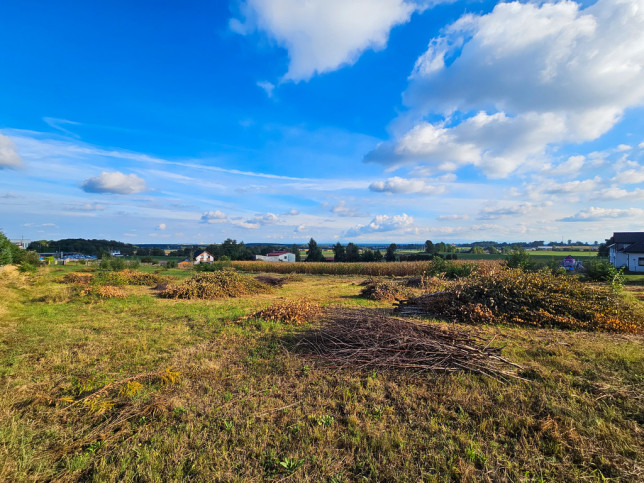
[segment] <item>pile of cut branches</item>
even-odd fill
[[[243,296],[252,294],[269,292],[271,288],[249,276],[239,274],[233,271],[225,270],[211,273],[200,273],[181,283],[170,285],[166,288],[160,291],[159,296],[164,298],[183,299],[211,299]]]
[[[443,292],[430,293],[399,303],[395,310],[399,315],[414,316],[427,316],[474,324],[491,323],[504,323],[544,327],[640,333],[644,330],[644,316],[641,309],[607,286],[592,286],[567,275],[556,275],[546,272],[525,272],[519,269],[508,269],[500,271],[478,274],[460,280]]]
[[[277,302],[262,310],[254,314],[251,318],[259,318],[267,320],[277,321],[294,325],[300,325],[308,322],[321,315],[322,311],[320,305],[305,299],[290,301],[286,300]]]
[[[368,279],[363,283],[364,287],[361,291],[360,296],[371,300],[392,302],[396,300],[409,298],[412,294],[409,288],[397,281],[391,280]]]
[[[306,354],[337,365],[346,365],[366,368],[395,369],[413,372],[456,372],[461,371],[483,374],[505,381],[512,377],[518,377],[513,370],[521,367],[501,357],[499,348],[491,347],[489,343],[484,345],[462,330],[444,329],[438,326],[413,322],[370,312],[355,310],[337,310],[328,313],[320,326],[304,333],[296,345],[297,349]]]

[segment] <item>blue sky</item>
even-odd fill
[[[135,243],[211,243],[230,237],[243,241],[306,242],[311,236],[322,242],[389,242],[493,240],[604,240],[614,231],[644,231],[644,0],[600,0],[596,2],[514,2],[415,0],[204,0],[188,2],[151,1],[129,2],[33,1],[0,3],[0,229],[12,238],[55,239],[69,237],[106,238]]]

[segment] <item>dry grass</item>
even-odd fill
[[[414,292],[400,281],[376,279],[370,279],[364,282],[364,287],[361,291],[360,296],[367,299],[379,301],[392,302],[397,300],[406,299],[412,296]]]
[[[0,481],[359,481],[596,481],[641,481],[644,450],[641,425],[644,420],[644,340],[641,336],[505,326],[455,325],[458,330],[500,346],[502,356],[526,368],[518,374],[531,382],[501,382],[474,374],[423,375],[403,370],[335,367],[287,350],[304,328],[260,319],[247,324],[230,323],[282,299],[295,301],[304,296],[319,304],[386,309],[386,304],[359,298],[361,277],[305,276],[271,292],[242,297],[192,301],[158,299],[145,287],[130,287],[126,299],[107,299],[88,304],[77,298],[57,305],[38,301],[63,273],[49,269],[13,282],[0,277],[0,305],[8,311],[0,319]],[[166,369],[179,374],[172,382],[163,382]],[[428,322],[429,326],[448,330],[453,324]]]

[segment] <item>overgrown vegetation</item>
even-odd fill
[[[463,278],[443,292],[427,294],[400,304],[396,311],[406,315],[426,315],[468,323],[506,323],[547,327],[641,333],[644,328],[644,313],[640,307],[628,301],[619,293],[608,286],[592,286],[567,275],[554,275],[549,272],[525,272],[519,269],[507,269]]]
[[[437,322],[427,317],[413,325],[432,333],[456,330],[473,343],[521,366],[515,374],[529,382],[508,378],[507,382],[467,371],[439,375],[410,368],[366,367],[330,364],[322,358],[287,350],[317,325],[294,325],[258,319],[241,324],[234,321],[282,301],[297,301],[304,297],[325,307],[359,310],[357,325],[368,333],[357,341],[369,341],[391,304],[358,298],[364,276],[289,275],[283,288],[232,298],[192,301],[159,299],[150,286],[121,286],[126,298],[99,299],[91,305],[81,298],[53,297],[73,290],[69,285],[57,283],[72,267],[46,267],[34,273],[21,273],[12,266],[0,269],[0,480],[7,481],[476,481],[640,481],[644,450],[640,427],[644,417],[644,338],[632,334],[557,330],[511,325],[478,325]],[[397,342],[409,331],[396,329],[390,334]],[[448,288],[461,282],[437,279]]]

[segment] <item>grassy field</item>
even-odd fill
[[[505,383],[475,374],[429,375],[332,367],[290,349],[301,328],[244,317],[278,300],[310,299],[324,306],[356,307],[366,311],[388,311],[391,305],[359,298],[361,275],[294,275],[280,289],[243,298],[202,301],[179,301],[158,298],[150,286],[125,286],[126,298],[95,300],[77,296],[69,285],[58,282],[66,272],[79,267],[49,267],[27,276],[10,267],[0,273],[0,481],[72,480],[201,481],[504,481],[641,481],[644,469],[644,339],[640,336],[494,326],[458,326],[502,348],[502,355],[522,366],[522,380]],[[184,277],[192,273],[170,269],[162,273]]]

